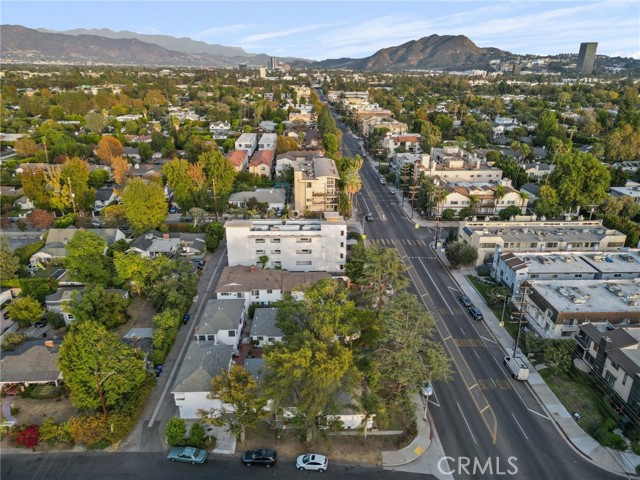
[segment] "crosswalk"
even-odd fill
[[[401,239],[379,238],[373,238],[367,237],[368,242],[378,245],[386,246],[390,246],[392,247],[398,244],[406,246],[422,246],[426,247],[429,245],[426,240],[417,239]]]

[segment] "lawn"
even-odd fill
[[[602,408],[606,401],[605,397],[593,383],[592,379],[587,374],[574,369],[568,374],[563,373],[555,376],[549,368],[546,368],[539,371],[539,372],[547,384],[562,403],[565,408],[572,414],[577,411],[582,417],[576,422],[586,431],[590,434],[603,424],[606,418],[602,412],[608,409]]]
[[[489,285],[478,279],[478,277],[472,275],[468,275],[467,278],[473,285],[477,291],[481,294],[485,301],[496,317],[496,318],[500,320],[502,316],[503,305],[496,307],[489,306],[487,299],[489,298],[490,292],[494,287],[493,285]],[[518,323],[509,321],[510,317],[510,308],[508,304],[504,316],[504,327],[511,336],[515,339],[518,328]]]

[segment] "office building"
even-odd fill
[[[590,42],[586,43],[581,43],[577,62],[576,69],[577,73],[585,75],[591,75],[593,71],[598,43],[596,42]]]

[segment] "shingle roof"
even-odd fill
[[[232,357],[233,346],[215,344],[215,341],[191,341],[176,378],[175,384],[172,389],[172,393],[179,392],[207,392],[211,390],[211,380],[222,372],[229,369]]]
[[[236,330],[242,321],[245,303],[243,299],[224,300],[212,299],[207,302],[203,313],[196,328],[195,334],[216,334],[221,330]]]
[[[252,272],[251,267],[245,266],[228,266],[223,269],[215,289],[216,293],[230,293],[245,292],[253,290],[280,290],[284,293],[288,293],[292,291],[299,291],[308,287],[319,280],[332,278],[330,274],[326,272],[292,272],[280,270],[269,270],[257,269]]]
[[[283,335],[281,330],[276,325],[276,318],[278,310],[277,308],[257,308],[254,312],[254,316],[250,331],[250,336],[253,337],[259,336],[272,337],[282,337]]]
[[[0,362],[0,383],[45,382],[52,382],[61,378],[61,373],[57,366],[58,350],[50,351],[49,348],[42,345],[35,345],[18,355],[6,355]]]

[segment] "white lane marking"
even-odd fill
[[[457,403],[457,406],[464,421],[471,435],[474,442],[475,443],[477,444],[477,442],[466,419],[466,418],[463,413],[459,403]]]
[[[512,413],[511,413],[514,420],[522,432],[525,438],[528,440],[528,437],[522,427],[517,420],[514,414]]]
[[[462,328],[460,328],[460,330],[462,333],[463,337],[467,335],[466,334]]]
[[[490,342],[496,344],[496,342],[495,341],[485,337],[481,336],[480,337],[482,340]]]
[[[491,381],[495,389],[496,387],[497,389],[497,386],[493,378],[491,378]]]
[[[432,283],[434,287],[440,296],[442,300],[445,304],[451,315],[455,315],[453,311],[446,300],[444,296],[438,287],[436,283],[426,267],[426,266],[422,260],[419,260],[419,261],[423,268],[425,272],[428,276]]]
[[[479,360],[480,360],[480,356],[478,355],[477,351],[474,350],[474,353],[478,359]]]
[[[449,286],[448,288],[451,290],[453,290],[458,292],[462,291],[460,289]],[[433,258],[435,258],[434,256]]]
[[[545,415],[542,414],[529,408],[527,408],[527,410],[547,420],[551,420],[551,418],[549,416]]]

